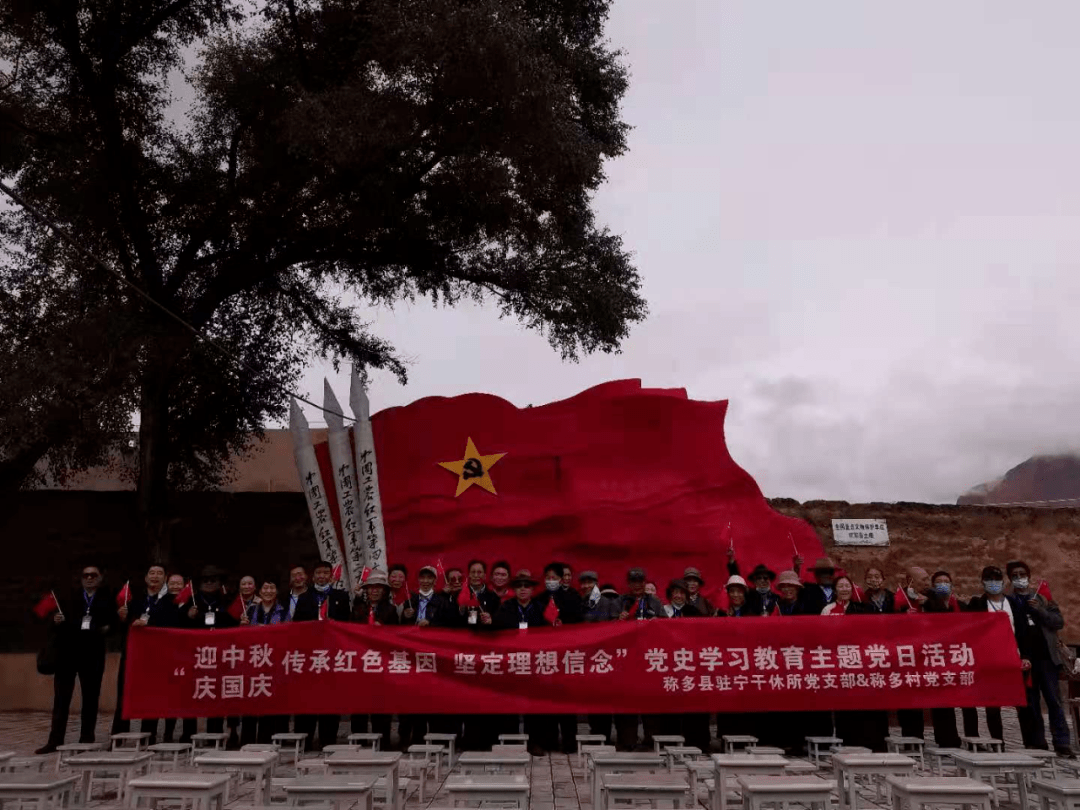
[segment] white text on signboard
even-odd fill
[[[877,519],[832,519],[832,526],[835,545],[870,546],[889,546],[889,541],[887,527],[885,521]]]

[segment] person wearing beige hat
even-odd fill
[[[390,588],[386,574],[377,569],[371,572],[361,587],[366,598],[356,600],[354,608],[354,621],[371,626],[398,625],[400,621],[397,608],[390,597]],[[372,733],[382,734],[382,750],[390,750],[391,742],[391,723],[392,715],[380,714],[353,714],[351,718],[351,733],[367,733],[369,719]]]
[[[716,609],[704,596],[701,592],[704,580],[698,568],[691,566],[685,568],[682,579],[686,582],[688,590],[688,602],[694,606],[702,616],[711,617],[716,614]]]
[[[780,595],[776,604],[778,615],[787,616],[804,615],[804,606],[799,598],[803,584],[795,570],[785,570],[778,575],[775,585]]]
[[[745,579],[738,575],[731,575],[725,586],[729,604],[723,615],[730,617],[749,617],[758,615],[751,611],[747,603],[747,596],[748,588]]]
[[[807,614],[816,615],[820,614],[827,604],[835,601],[836,595],[834,585],[836,567],[832,559],[828,557],[818,558],[810,570],[814,577],[814,582],[805,583],[801,593],[804,609]]]

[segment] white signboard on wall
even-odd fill
[[[888,546],[889,542],[887,526],[885,520],[875,519],[832,519],[832,527],[835,545],[842,546]]]

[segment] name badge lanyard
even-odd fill
[[[528,628],[528,624],[527,617],[528,607],[523,609],[520,604],[518,604],[519,618],[520,616],[519,626],[519,630],[523,630]]]
[[[96,593],[94,595],[90,595],[84,590],[85,613],[82,619],[81,626],[81,630],[91,630],[91,609]]]

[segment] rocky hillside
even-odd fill
[[[1031,566],[1033,580],[1046,579],[1067,620],[1063,636],[1069,643],[1080,643],[1080,597],[1074,585],[1080,580],[1080,508],[1049,509],[935,505],[908,503],[884,504],[850,504],[840,501],[811,501],[803,503],[788,499],[770,500],[772,507],[787,515],[802,518],[814,527],[828,553],[860,581],[867,565],[881,565],[894,589],[899,576],[909,565],[919,565],[931,572],[940,568],[951,572],[959,595],[968,596],[981,592],[979,575],[983,566],[993,563],[1003,567],[1008,560],[1022,558]],[[887,521],[891,546],[887,548],[835,547],[831,526],[832,518],[875,518]]]
[[[976,486],[956,500],[959,505],[1006,504],[1045,502],[1049,505],[1080,506],[1080,455],[1072,454],[1035,456],[1008,471],[1002,478]]]

